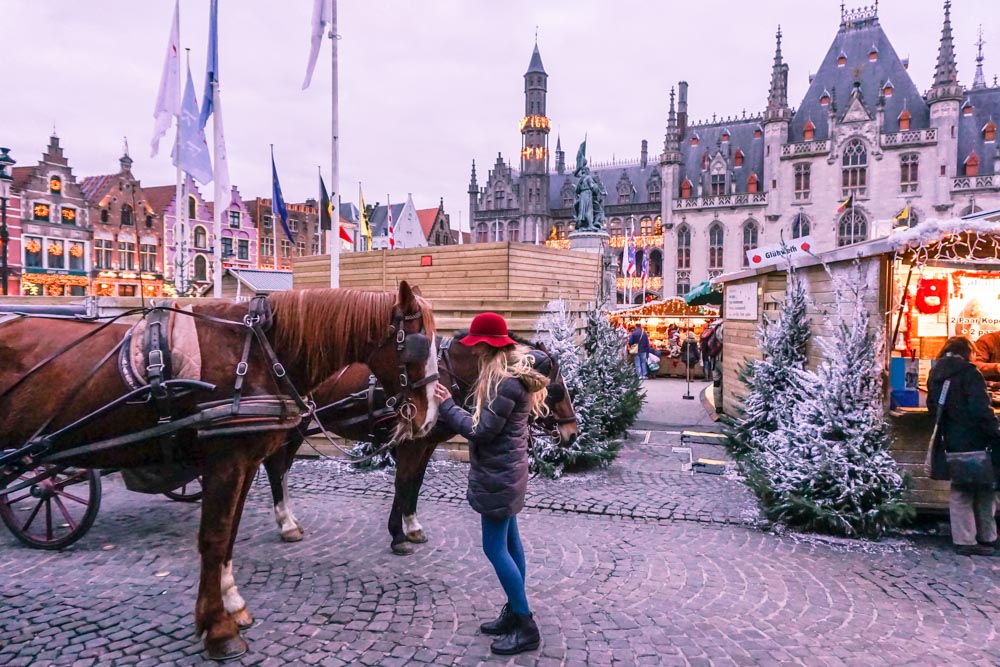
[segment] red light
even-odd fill
[[[420,266],[432,266],[433,260],[432,255],[422,255],[420,259]]]

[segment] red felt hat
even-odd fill
[[[478,343],[484,343],[496,347],[502,347],[517,344],[509,335],[507,324],[501,315],[491,312],[486,312],[478,315],[473,319],[469,329],[469,334],[457,341],[467,346],[472,346]]]

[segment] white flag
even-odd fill
[[[322,42],[325,25],[332,22],[332,4],[333,0],[314,0],[314,4],[312,20],[311,45],[306,75],[302,88],[304,90],[309,87],[318,57]]]
[[[231,204],[231,195],[232,187],[230,181],[228,169],[228,160],[224,136],[221,98],[221,94],[217,87],[213,95],[214,102],[213,114],[214,168],[215,195],[214,199],[216,209],[223,212],[222,221],[226,221],[225,212]]]
[[[160,140],[167,132],[174,117],[180,114],[179,99],[180,58],[179,31],[179,0],[176,1],[173,19],[154,112],[154,130],[151,144],[153,157],[157,156]]]

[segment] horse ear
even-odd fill
[[[398,292],[398,305],[405,310],[414,306],[415,306],[415,299],[413,291],[406,280],[400,281]]]

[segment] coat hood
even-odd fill
[[[936,380],[944,381],[970,369],[975,367],[972,363],[959,356],[949,354],[936,361],[930,375]]]
[[[546,387],[548,383],[548,378],[537,371],[531,370],[517,376],[522,384],[529,393],[534,393],[540,391]]]

